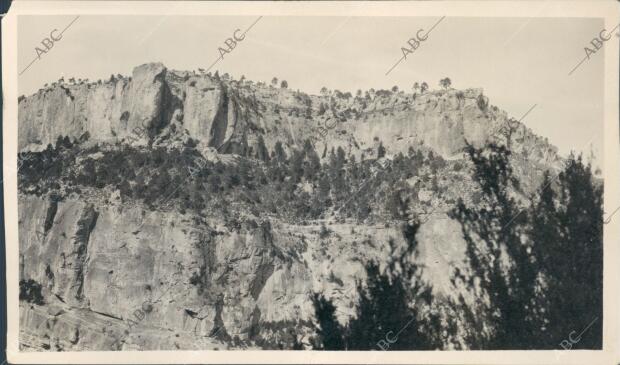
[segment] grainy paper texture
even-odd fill
[[[617,363],[618,189],[618,5],[612,2],[343,2],[211,2],[207,3],[121,2],[17,2],[3,21],[4,168],[8,285],[8,355],[15,363]]]

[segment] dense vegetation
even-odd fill
[[[471,208],[461,202],[453,212],[453,216],[462,223],[464,237],[467,243],[467,255],[472,273],[456,273],[468,289],[481,288],[489,300],[487,308],[482,307],[471,325],[475,327],[484,322],[492,328],[491,336],[474,336],[470,339],[471,347],[482,349],[527,349],[556,348],[573,331],[579,332],[595,320],[594,324],[575,347],[593,349],[602,346],[602,219],[602,188],[594,182],[591,167],[583,163],[580,157],[570,156],[562,172],[553,178],[546,174],[534,203],[526,209],[519,208],[517,202],[508,193],[511,185],[518,184],[507,161],[510,153],[506,148],[493,145],[483,151],[469,146],[467,151],[475,166],[474,177],[484,191],[482,203]]]
[[[260,139],[257,149],[237,158],[234,163],[207,161],[191,144],[183,149],[171,149],[163,147],[141,148],[123,145],[83,147],[79,142],[59,137],[56,146],[49,145],[44,151],[23,153],[19,177],[20,190],[31,194],[64,197],[74,194],[88,196],[87,191],[97,191],[95,195],[103,195],[118,191],[123,201],[141,201],[152,209],[158,209],[171,203],[183,212],[189,211],[200,212],[207,210],[228,213],[238,207],[257,215],[265,213],[296,221],[324,218],[336,211],[338,217],[362,220],[372,217],[400,218],[402,214],[398,201],[404,196],[417,201],[419,190],[430,189],[437,198],[454,203],[456,194],[449,191],[462,166],[459,162],[450,165],[439,156],[430,151],[410,149],[407,155],[399,154],[389,161],[383,159],[358,161],[341,148],[322,151],[323,162],[309,141],[305,142],[302,149],[292,150],[288,155],[279,141],[271,152]],[[426,202],[418,207],[429,210],[430,202]],[[349,199],[353,190],[356,199]],[[415,183],[406,182],[414,177]]]
[[[469,270],[453,272],[453,283],[460,294],[452,298],[435,298],[415,274],[421,270],[413,263],[393,254],[393,260],[382,272],[374,261],[366,264],[367,281],[358,287],[360,295],[356,316],[346,328],[340,325],[334,315],[336,309],[330,300],[317,294],[314,302],[317,320],[315,348],[329,350],[343,349],[420,350],[446,348],[451,342],[456,348],[485,349],[557,349],[571,337],[573,349],[600,349],[602,345],[602,246],[602,188],[594,181],[590,166],[584,164],[580,157],[570,156],[563,171],[553,179],[547,174],[532,205],[522,209],[509,193],[518,184],[509,162],[510,151],[504,147],[491,144],[481,150],[468,145],[466,150],[473,165],[472,175],[482,192],[482,200],[472,206],[460,200],[450,215],[461,223],[463,235],[467,244],[466,253]],[[450,308],[447,318],[424,314],[423,308],[430,304]],[[414,245],[417,226],[410,226],[407,242]],[[468,300],[463,293],[474,296]],[[414,318],[410,324],[406,318]],[[460,328],[454,325],[458,319]]]
[[[19,283],[20,292],[19,293],[19,300],[25,301],[29,303],[33,303],[39,305],[44,305],[44,298],[42,294],[42,285],[36,281],[32,279],[27,280],[20,280]]]

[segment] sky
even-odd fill
[[[257,22],[231,52],[213,66],[212,71],[226,72],[237,78],[243,75],[248,79],[269,82],[274,76],[288,81],[289,88],[317,95],[321,87],[348,91],[389,88],[395,85],[409,92],[413,83],[425,81],[433,88],[438,88],[439,79],[449,76],[455,89],[482,88],[492,103],[518,120],[535,105],[522,121],[537,134],[548,138],[564,155],[573,150],[589,155],[592,149],[597,157],[596,165],[602,165],[603,127],[604,47],[569,75],[570,71],[585,57],[584,47],[604,28],[602,18],[495,18],[447,17],[441,20],[415,52],[402,61],[386,77],[386,73],[402,56],[401,47],[421,29],[425,32],[439,21],[440,17],[287,17],[265,16]],[[107,79],[112,74],[129,75],[134,67],[147,62],[162,62],[170,69],[184,70],[207,69],[219,56],[218,47],[238,29],[244,31],[258,19],[253,16],[81,16],[64,33],[51,49],[34,62],[18,79],[19,94],[30,95],[43,85],[65,77]],[[76,16],[19,16],[18,21],[18,69],[23,70],[37,56],[35,49],[53,29],[63,30]]]

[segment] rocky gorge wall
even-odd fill
[[[333,298],[340,308],[352,308],[356,299],[355,280],[364,277],[363,262],[370,258],[387,258],[387,242],[390,237],[403,244],[398,226],[330,225],[328,237],[319,238],[319,225],[295,226],[279,223],[245,221],[234,228],[217,221],[199,222],[196,217],[168,212],[148,212],[140,208],[119,205],[103,206],[81,201],[52,202],[29,196],[20,196],[20,280],[34,280],[43,285],[44,306],[20,302],[20,337],[26,348],[76,350],[153,349],[226,347],[221,341],[236,337],[242,340],[270,335],[260,331],[264,324],[298,323],[301,335],[310,329],[302,324],[311,320],[314,312],[310,298],[314,291]],[[450,239],[438,247],[430,232],[422,231],[422,260],[438,263],[428,273],[430,280],[448,283],[444,264],[439,259],[453,255]],[[338,313],[341,321],[346,322],[354,312]],[[438,248],[445,251],[438,256]]]
[[[210,218],[161,209],[152,211],[143,206],[99,199],[51,201],[45,196],[19,195],[20,280],[40,282],[45,306],[20,301],[20,340],[25,349],[108,350],[204,349],[227,347],[232,338],[273,340],[279,328],[295,328],[305,341],[314,312],[310,298],[315,291],[333,299],[343,324],[355,313],[356,281],[364,276],[363,264],[370,259],[386,260],[389,238],[404,246],[400,229],[393,221],[368,224],[316,220],[295,226],[264,216],[225,222],[214,214]],[[400,92],[366,98],[336,98],[312,95],[245,82],[231,81],[195,73],[169,70],[161,64],[145,64],[134,69],[131,77],[118,77],[103,83],[62,83],[47,87],[19,102],[19,151],[39,151],[62,135],[78,139],[87,133],[91,143],[186,143],[188,138],[218,150],[217,159],[235,163],[237,155],[256,147],[260,135],[271,152],[277,140],[284,143],[286,149],[299,148],[310,138],[318,152],[340,146],[353,156],[376,158],[379,142],[386,148],[388,156],[422,145],[447,158],[459,159],[466,140],[479,146],[489,139],[511,144],[513,154],[528,163],[517,168],[522,177],[536,163],[549,168],[559,163],[558,150],[517,122],[509,141],[493,132],[509,121],[508,115],[491,105],[480,89],[434,91],[415,95]],[[418,231],[420,263],[424,266],[424,277],[441,296],[455,293],[450,278],[453,269],[463,265],[465,245],[459,224],[438,211]],[[325,103],[333,103],[326,111],[320,109]],[[460,188],[470,186],[461,180]]]

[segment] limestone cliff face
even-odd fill
[[[132,129],[142,124],[152,127],[160,126],[162,109],[161,100],[165,92],[163,78],[166,69],[161,65],[143,65],[134,70],[132,79],[122,79],[102,84],[62,84],[43,89],[19,103],[19,150],[38,150],[46,147],[48,143],[54,143],[59,135],[78,138],[87,132],[97,140],[112,142],[129,134]]]
[[[457,155],[467,141],[479,145],[492,140],[507,144],[507,136],[496,132],[510,120],[506,113],[491,105],[481,89],[431,91],[421,94],[392,93],[385,91],[368,97],[314,96],[286,89],[278,89],[246,81],[237,81],[191,72],[167,70],[160,62],[135,67],[131,77],[118,77],[102,83],[56,83],[19,102],[19,150],[41,150],[61,136],[77,138],[88,132],[92,141],[133,143],[137,140],[146,143],[192,138],[202,147],[214,147],[223,153],[240,153],[256,147],[258,135],[262,136],[270,150],[277,141],[283,141],[286,148],[299,148],[307,138],[313,141],[319,149],[341,146],[351,154],[372,156],[381,140],[389,153],[405,152],[413,144],[423,144],[446,157]],[[542,164],[558,164],[557,148],[534,134],[521,123],[514,122],[510,143],[515,154]],[[145,133],[134,132],[143,126]]]
[[[510,143],[513,153],[534,163],[553,165],[560,161],[556,148],[522,124],[510,119],[507,113],[489,104],[488,98],[484,96],[482,89],[468,89],[463,91],[457,90],[444,90],[415,95],[396,93],[388,97],[376,98],[366,103],[358,119],[347,119],[338,123],[328,136],[340,142],[326,140],[326,144],[338,143],[348,151],[360,150],[371,156],[376,152],[379,140],[390,154],[407,153],[409,146],[423,144],[446,158],[460,157],[461,153],[466,141],[480,147],[489,141],[503,144]],[[346,101],[341,109],[359,107],[360,100]],[[511,125],[513,129],[509,139],[502,126]]]
[[[190,349],[226,347],[220,340],[237,337],[243,340],[266,335],[262,327],[267,323],[298,323],[300,334],[309,333],[308,324],[314,314],[309,296],[314,292],[323,292],[345,308],[351,308],[356,297],[355,280],[364,276],[362,262],[371,257],[382,259],[387,258],[387,247],[351,246],[346,242],[365,239],[384,243],[390,238],[401,239],[397,227],[358,227],[354,225],[333,226],[329,237],[318,240],[319,226],[291,226],[278,223],[273,227],[268,223],[245,222],[236,227],[228,227],[217,221],[199,221],[198,217],[180,216],[176,213],[146,212],[139,208],[119,205],[103,207],[80,201],[52,202],[24,196],[20,200],[20,279],[43,283],[44,307],[22,302],[20,313],[22,319],[21,336],[24,346],[33,348],[109,350],[114,349]],[[48,212],[55,205],[56,211],[47,230]],[[353,312],[338,314],[345,323]]]
[[[134,69],[131,78],[122,77],[102,83],[89,83],[54,84],[19,102],[19,151],[44,149],[49,143],[54,143],[59,135],[77,138],[88,132],[91,140],[105,142],[127,141],[134,139],[153,139],[165,132],[165,128],[174,124],[186,129],[190,136],[210,146],[218,146],[229,140],[237,125],[235,105],[220,82],[204,77],[191,77],[187,74],[170,72],[161,64],[145,64]],[[143,128],[145,132],[134,132],[137,128]]]
[[[181,332],[207,338],[219,319],[222,334],[247,336],[248,326],[265,284],[273,273],[290,270],[293,261],[276,247],[270,234],[264,226],[240,227],[238,231],[219,232],[205,224],[198,227],[182,217],[160,213],[150,214],[136,208],[126,210],[120,206],[94,209],[92,205],[82,202],[60,202],[50,229],[44,232],[43,227],[49,206],[56,203],[26,198],[21,205],[21,212],[29,212],[20,216],[21,238],[20,256],[28,259],[21,261],[21,279],[32,279],[46,284],[44,291],[46,300],[68,312],[80,307],[103,320],[111,319],[121,331],[114,335],[131,347],[131,336],[152,328],[168,328],[171,332],[170,337]],[[80,319],[73,318],[71,331],[66,332],[68,336],[89,326]],[[108,342],[104,339],[88,345],[105,350]],[[24,316],[44,316],[31,309]],[[37,331],[26,323],[22,332]],[[191,284],[191,278],[202,273],[207,273]],[[147,347],[158,348],[158,344],[148,343]],[[134,311],[144,309],[145,317]],[[263,308],[262,313],[269,313],[269,308]],[[245,312],[238,308],[249,308]]]

